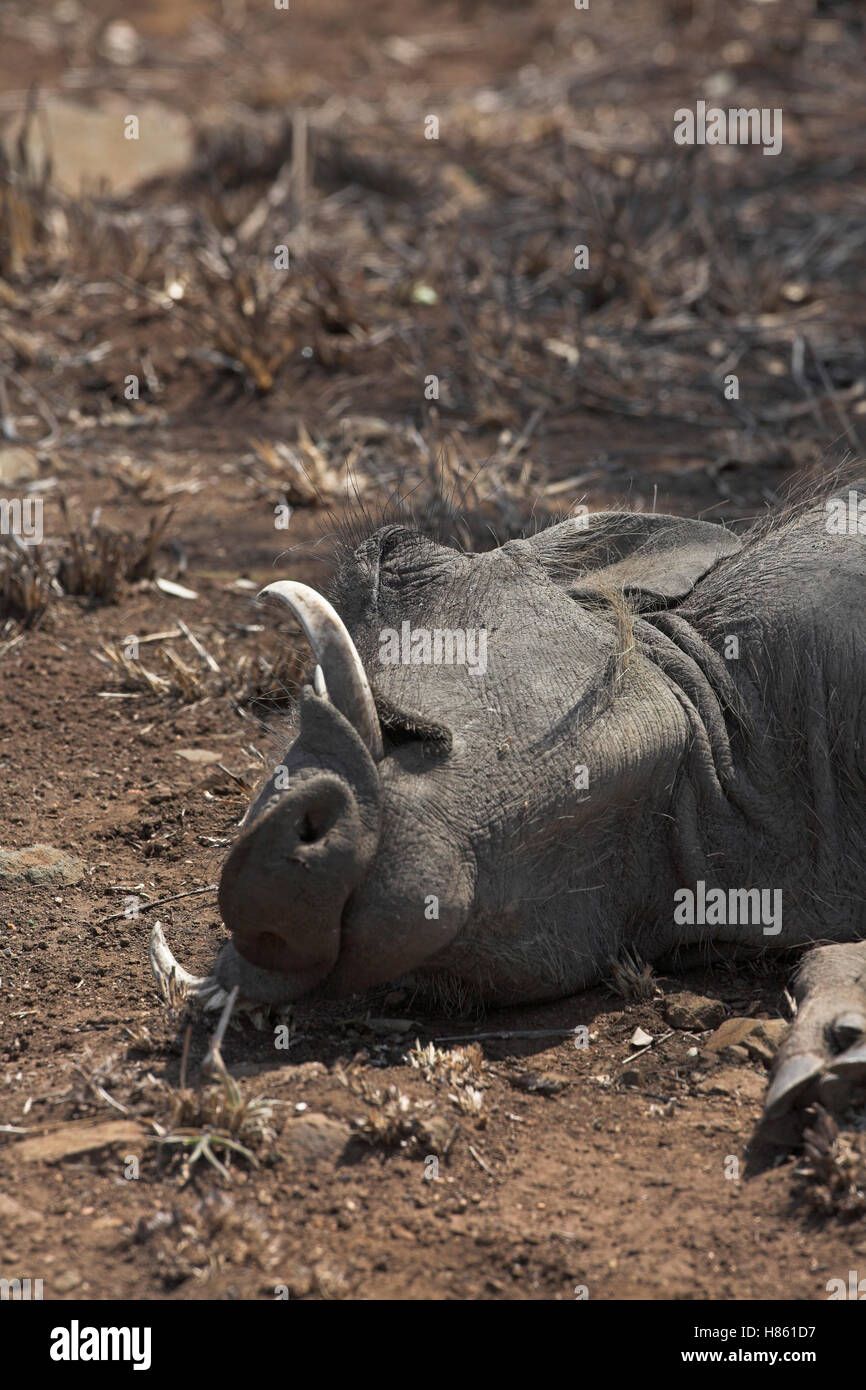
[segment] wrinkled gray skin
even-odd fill
[[[460,553],[395,525],[379,530],[344,562],[333,600],[363,660],[381,714],[384,755],[378,763],[334,704],[308,687],[301,698],[298,735],[285,756],[289,786],[277,792],[273,778],[257,798],[223,869],[219,904],[233,940],[217,962],[221,983],[270,1002],[307,995],[340,996],[403,977],[462,987],[491,1004],[552,999],[592,986],[624,946],[655,962],[679,948],[711,941],[747,950],[828,941],[807,956],[796,987],[803,1001],[767,1099],[770,1116],[815,1098],[842,1103],[866,1071],[866,875],[866,536],[828,534],[823,500],[741,541],[715,524],[640,513],[599,513],[570,520],[486,554]],[[761,923],[685,926],[674,923],[674,891],[702,880],[709,887],[782,890],[782,931],[767,937]],[[383,665],[379,633],[406,620],[414,627],[487,630],[487,673],[473,675],[467,665]],[[587,768],[588,787],[574,784],[578,765]]]

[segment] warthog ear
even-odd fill
[[[720,558],[733,555],[742,548],[737,537],[716,524],[665,515],[623,512],[598,512],[579,515],[553,526],[524,542],[553,578],[575,598],[590,597],[615,587],[638,597],[640,608],[683,598]]]

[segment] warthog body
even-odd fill
[[[683,946],[714,942],[741,949],[835,942],[809,954],[797,985],[804,1002],[771,1088],[771,1114],[815,1095],[843,1095],[866,1074],[866,792],[866,549],[856,510],[866,490],[844,491],[832,506],[819,501],[739,539],[718,525],[644,513],[598,513],[574,518],[484,554],[461,553],[400,526],[384,526],[344,560],[334,587],[334,609],[302,585],[270,585],[304,623],[321,667],[300,700],[297,737],[250,811],[222,872],[219,905],[233,937],[217,964],[217,979],[255,998],[276,1001],[308,994],[341,995],[401,977],[465,986],[485,1001],[505,1003],[560,997],[596,983],[626,946],[652,962]],[[485,662],[434,660],[436,631],[484,638]]]

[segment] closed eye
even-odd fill
[[[446,725],[434,720],[423,714],[398,708],[386,697],[374,691],[374,698],[383,734],[391,743],[404,744],[414,741],[421,743],[424,755],[430,757],[447,757],[453,746],[452,730]]]

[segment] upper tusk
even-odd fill
[[[302,626],[322,670],[322,676],[329,698],[359,734],[375,761],[381,760],[384,754],[380,725],[371,688],[359,654],[351,637],[332,605],[320,594],[308,586],[291,581],[278,581],[265,587],[258,596],[274,598],[286,604]]]

